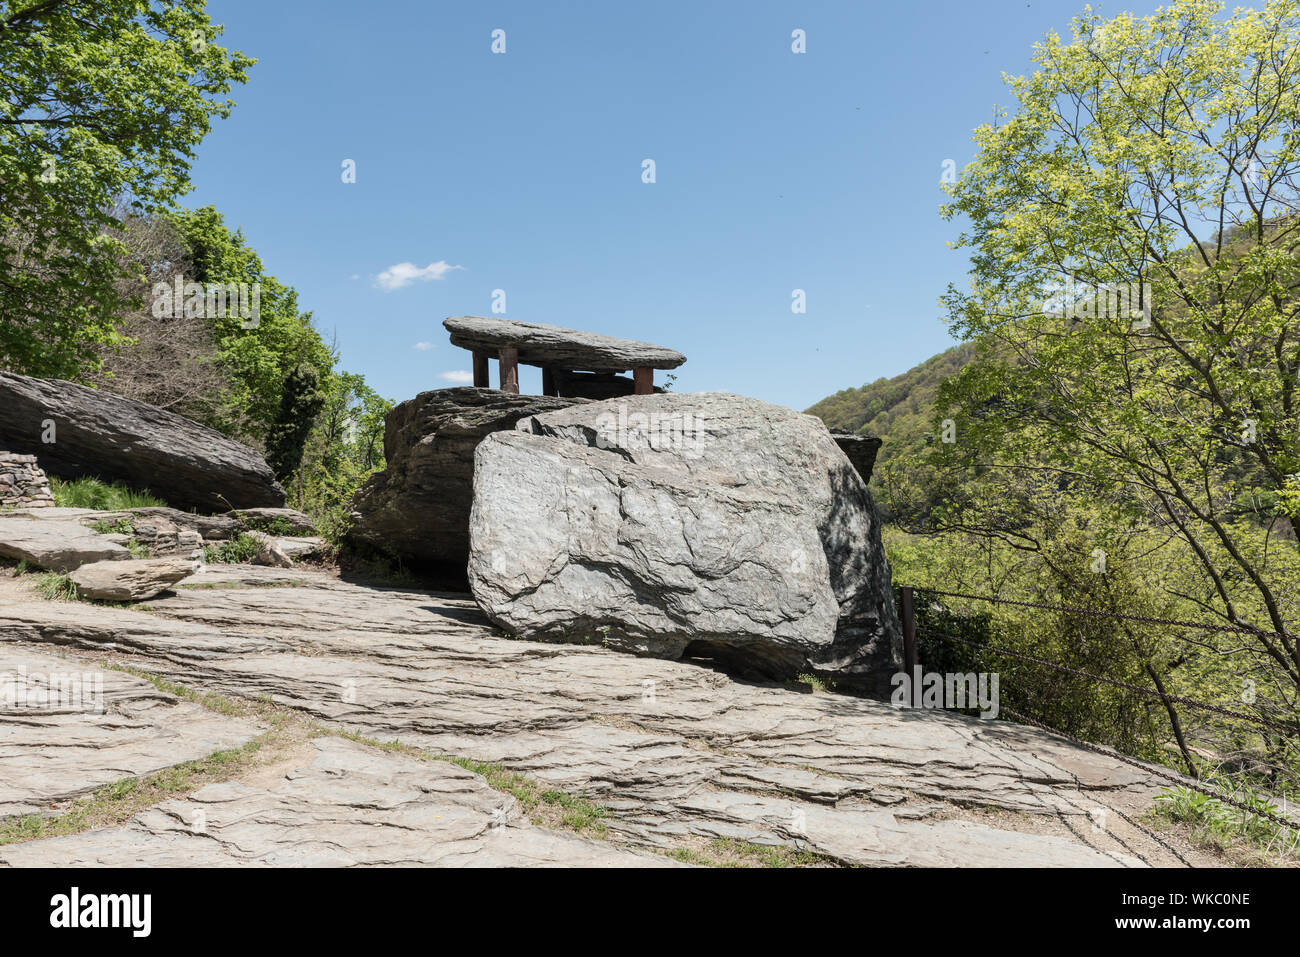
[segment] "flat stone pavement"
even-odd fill
[[[103,667],[115,663],[204,692],[271,702],[334,729],[439,755],[491,762],[606,808],[604,841],[532,824],[513,797],[459,766],[330,736],[313,738],[285,765],[215,784],[144,810],[121,826],[0,846],[0,864],[327,864],[667,866],[666,853],[724,838],[815,853],[835,863],[877,866],[1206,866],[1218,862],[1138,823],[1165,782],[1142,770],[1030,728],[937,712],[903,711],[867,699],[743,682],[695,663],[638,658],[593,645],[542,644],[502,637],[466,596],[357,585],[314,570],[211,565],[175,591],[129,609],[36,598],[21,580],[0,580],[0,674],[104,674],[103,712],[6,707],[0,684],[0,818],[39,809],[58,814],[68,800],[112,780],[143,774],[252,739],[257,725],[160,692],[148,681]]]

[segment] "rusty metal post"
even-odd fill
[[[518,348],[504,346],[499,349],[499,367],[500,391],[519,394],[518,373]]]
[[[920,690],[917,676],[919,660],[916,636],[916,625],[913,586],[900,586],[902,624],[903,628],[904,662],[912,694],[912,707],[918,706],[920,700]]]

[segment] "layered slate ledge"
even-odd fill
[[[626,379],[618,379],[618,373],[633,371],[632,393],[649,394],[654,391],[654,370],[677,368],[687,360],[682,353],[657,345],[545,324],[536,324],[498,318],[462,316],[444,320],[452,344],[470,350],[474,356],[474,386],[489,388],[489,360],[494,357],[499,359],[500,390],[519,393],[517,365],[521,363],[543,369],[543,395],[605,398],[625,393],[620,390]]]
[[[354,585],[316,571],[213,565],[204,573],[205,585],[149,602],[150,613],[81,603],[42,601],[0,581],[0,672],[23,664],[11,656],[65,654],[63,671],[94,667],[84,656],[109,654],[129,665],[204,692],[278,703],[337,730],[494,765],[603,807],[609,851],[672,850],[717,838],[816,853],[847,864],[900,866],[1157,866],[1222,864],[1222,859],[1175,849],[1134,824],[1168,783],[1146,771],[1028,727],[740,680],[694,664],[628,655],[599,645],[549,645],[497,636],[474,604],[461,596]],[[268,863],[600,863],[590,842],[524,828],[507,801],[454,767],[324,739],[278,779],[267,768],[145,811],[123,826],[0,848],[0,865]],[[17,739],[33,742],[32,755],[0,747],[0,796],[0,815],[65,797],[69,773],[48,768],[48,781],[25,774],[44,748],[95,783],[149,770],[103,748],[85,763],[45,724]],[[202,809],[208,832],[193,840],[190,824]],[[235,743],[206,742],[172,760]],[[183,700],[162,728],[176,733]],[[15,719],[0,713],[0,740]],[[55,666],[28,662],[29,675]]]

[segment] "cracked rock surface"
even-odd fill
[[[901,711],[879,701],[739,680],[694,662],[630,656],[604,647],[531,642],[499,636],[467,595],[358,586],[313,570],[211,565],[173,593],[137,606],[147,611],[38,600],[12,582],[0,589],[0,648],[6,652],[117,660],[196,689],[247,698],[266,697],[328,726],[445,755],[495,763],[607,808],[608,853],[673,849],[716,838],[798,848],[846,864],[935,866],[992,865],[1132,866],[1210,863],[1153,836],[1138,820],[1165,783],[1145,770],[1084,750],[1035,729],[935,712]],[[92,862],[110,851],[118,861],[197,863],[223,861],[396,863],[414,849],[356,842],[347,807],[301,804],[292,785],[269,782],[263,787],[220,785],[142,813],[124,828],[5,847],[0,857],[11,863]],[[586,839],[566,851],[537,849],[528,841],[457,851],[458,836],[434,829],[418,863],[596,863]],[[276,827],[229,830],[231,844],[180,834],[187,806],[206,803],[209,826],[229,807],[232,821],[250,816],[295,823],[292,838]],[[361,775],[332,745],[303,774]],[[313,835],[327,832],[340,847],[326,851]],[[0,762],[0,780],[12,781],[8,759]],[[14,805],[42,803],[36,795],[14,799]]]
[[[184,799],[168,800],[139,814],[125,826],[0,848],[0,864],[15,866],[256,866],[331,867],[364,865],[485,866],[663,866],[669,861],[602,842],[533,826],[523,816],[516,799],[490,788],[480,776],[445,761],[430,761],[382,751],[340,738],[328,737],[313,740],[313,753],[269,784],[211,783]]]
[[[89,529],[74,521],[60,520],[56,517],[38,518],[23,514],[0,516],[0,555],[23,561],[31,565],[59,572],[66,572],[88,563],[107,561],[129,560],[132,556],[128,549]],[[56,509],[44,509],[51,512]]]
[[[254,723],[222,716],[163,692],[144,679],[82,660],[18,648],[8,642],[0,642],[0,817],[38,812],[56,803],[84,795],[102,785],[128,777],[143,775],[246,743],[259,732]]]

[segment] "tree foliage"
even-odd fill
[[[337,357],[312,324],[311,314],[299,311],[297,291],[266,272],[259,254],[248,245],[241,230],[232,230],[213,206],[176,211],[169,215],[185,243],[193,279],[203,287],[243,283],[260,290],[257,320],[249,321],[236,312],[207,316],[223,366],[230,371],[231,382],[212,424],[221,431],[262,447],[281,416],[285,385],[296,368],[304,364],[313,367],[319,380],[324,381],[332,371]]]
[[[0,364],[29,374],[75,378],[96,367],[103,347],[119,338],[114,318],[132,307],[119,282],[127,257],[114,207],[121,202],[135,212],[160,212],[190,188],[190,161],[214,118],[227,116],[233,104],[223,96],[244,79],[253,60],[215,44],[222,28],[211,23],[201,0],[0,0],[0,265]]]
[[[951,288],[946,298],[955,336],[976,340],[981,356],[941,391],[940,413],[957,421],[962,440],[942,450],[948,461],[990,473],[1009,491],[1040,469],[1059,490],[1075,489],[1180,542],[1197,573],[1181,596],[1206,612],[1254,630],[1249,657],[1295,689],[1300,686],[1300,648],[1294,635],[1300,611],[1291,581],[1300,522],[1280,506],[1300,468],[1300,413],[1295,402],[1300,356],[1297,164],[1300,156],[1300,8],[1291,0],[1225,15],[1213,0],[1180,0],[1149,17],[1077,18],[1070,43],[1051,34],[1037,49],[1035,74],[1009,81],[1018,103],[1015,112],[976,131],[979,154],[953,187],[946,215],[969,217],[959,244],[972,252],[970,291]],[[1006,513],[995,524],[1010,541],[1017,533],[1018,516]],[[1123,303],[1114,290],[1133,290],[1137,297]]]
[[[161,316],[153,315],[150,293],[157,282],[172,282],[177,274],[191,280],[193,273],[184,239],[169,218],[147,214],[139,215],[122,210],[122,238],[128,262],[119,279],[122,300],[141,303],[119,314],[115,323],[116,341],[102,345],[96,371],[85,377],[92,384],[208,424],[216,423],[222,399],[230,385],[230,375],[219,352],[215,332],[205,317],[180,314]]]

